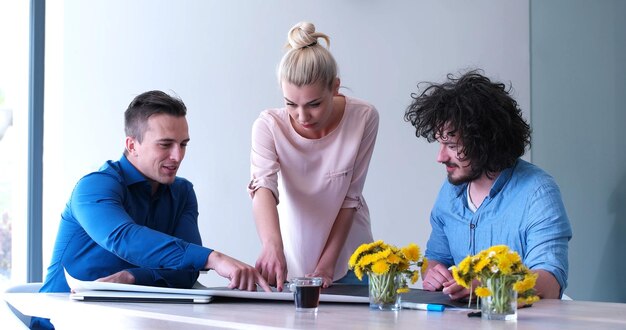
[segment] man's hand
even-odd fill
[[[431,291],[435,291],[442,290],[446,283],[455,283],[454,279],[450,271],[442,264],[438,262],[429,260],[429,266],[424,277],[423,282],[423,286],[424,290]]]
[[[279,292],[283,292],[283,286],[286,279],[287,269],[285,256],[282,250],[275,248],[268,248],[264,247],[256,262],[255,267],[261,275],[270,285],[275,286]]]
[[[103,277],[98,279],[95,281],[104,282],[120,283],[125,284],[133,284],[135,283],[135,279],[133,275],[129,272],[125,270],[113,274],[106,277]]]
[[[460,300],[465,298],[469,296],[470,294],[470,290],[458,284],[457,284],[455,280],[453,280],[445,283],[442,292],[450,297],[451,300]],[[474,285],[473,288],[477,288],[477,285]]]
[[[267,282],[255,268],[238,260],[216,251],[210,253],[205,266],[206,268],[215,270],[219,275],[230,280],[228,288],[233,289],[238,288],[236,289],[251,291],[256,291],[256,284],[258,284],[267,292],[271,292],[271,289]]]

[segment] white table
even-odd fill
[[[403,310],[396,312],[383,312],[369,309],[368,304],[352,304],[322,303],[316,315],[296,312],[292,302],[283,301],[219,300],[209,304],[171,304],[137,303],[84,302],[70,300],[68,294],[52,293],[7,293],[3,299],[25,314],[50,318],[58,330],[69,329],[205,329],[210,328],[233,329],[400,329],[417,329],[421,328],[444,329],[626,329],[626,304],[577,301],[541,300],[532,307],[519,309],[517,322],[491,321],[467,317],[467,310],[447,310],[443,313],[411,310]]]

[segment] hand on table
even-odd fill
[[[97,279],[96,281],[103,282],[119,283],[126,284],[133,284],[135,283],[135,279],[133,275],[129,272],[125,270],[118,272],[108,276]]]
[[[261,275],[271,286],[275,286],[279,292],[283,292],[284,282],[286,281],[287,269],[286,260],[282,250],[274,248],[267,248],[263,247],[261,253],[256,262],[255,267]]]
[[[467,297],[470,293],[469,289],[463,287],[456,283],[450,271],[442,263],[438,263],[429,269],[423,281],[423,288],[428,291],[436,291],[440,290],[445,294],[449,296],[451,300],[459,300]],[[472,286],[476,288],[476,285]]]
[[[431,291],[436,291],[444,289],[444,283],[454,282],[454,279],[450,271],[441,263],[437,263],[432,267],[428,270],[423,280],[423,286],[424,290]]]
[[[460,300],[469,296],[470,294],[470,290],[458,284],[457,284],[455,280],[453,280],[445,283],[442,292],[450,297],[451,300]],[[474,288],[477,286],[473,286]]]
[[[272,291],[267,282],[259,272],[253,267],[238,260],[216,251],[212,251],[207,261],[207,268],[215,270],[219,275],[230,280],[228,288],[233,289],[237,289],[251,291],[257,291],[256,284],[260,285],[266,293]]]
[[[318,277],[322,278],[322,286],[323,288],[327,288],[332,285],[333,279],[334,270],[317,269],[312,273],[307,274],[304,276],[309,277]]]

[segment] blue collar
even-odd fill
[[[510,179],[515,169],[519,163],[518,159],[513,166],[502,171],[500,173],[495,181],[492,186],[489,193],[489,197],[492,198],[498,194],[503,188]],[[468,183],[464,183],[460,185],[452,185],[453,190],[456,197],[460,197],[467,189]]]
[[[119,160],[121,171],[122,169],[122,174],[127,185],[128,186],[142,181],[146,182],[148,181],[143,174],[133,166],[124,154]]]

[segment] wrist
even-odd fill
[[[282,240],[268,240],[262,242],[263,249],[267,249],[283,253],[283,247]]]
[[[209,270],[214,269],[219,260],[222,256],[223,255],[219,252],[214,250],[208,255],[204,268]]]

